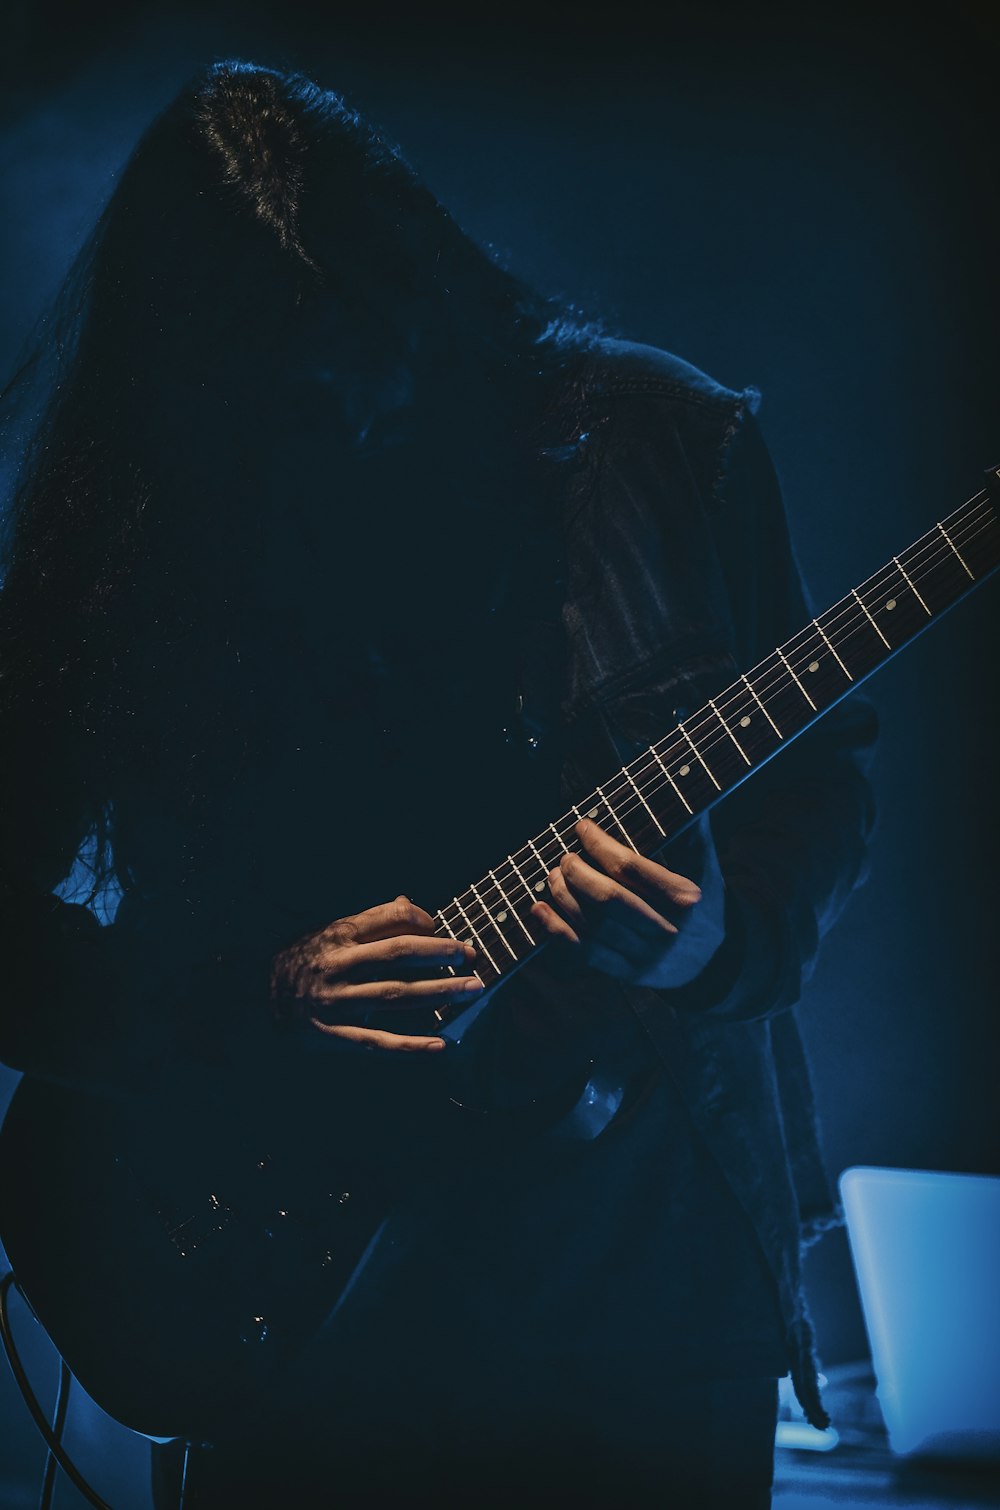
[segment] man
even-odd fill
[[[80,322],[66,374],[22,469],[1,611],[9,649],[3,717],[11,736],[4,945],[12,980],[4,1056],[29,1075],[133,1102],[190,1072],[238,1083],[289,1050],[306,1087],[319,1050],[330,1096],[389,1158],[457,1100],[464,1108],[449,1158],[417,1172],[319,1335],[226,1437],[191,1461],[192,1492],[203,1504],[324,1502],[328,1496],[657,1503],[768,1503],[778,1376],[790,1370],[810,1419],[823,1421],[799,1272],[799,1243],[830,1216],[793,1010],[823,934],[862,873],[871,802],[862,766],[873,737],[870,708],[852,699],[660,855],[638,854],[624,806],[563,825],[527,928],[544,949],[492,998],[467,1035],[460,1024],[489,975],[491,922],[444,906],[809,621],[752,389],[733,393],[669,354],[600,336],[534,296],[475,248],[389,147],[332,94],[252,64],[219,64],[186,89],[140,142],[69,290]],[[570,1082],[597,1070],[626,1089],[620,1115],[590,1143],[547,1134]],[[88,837],[97,880],[122,892],[114,923],[102,930],[80,902],[52,900]],[[458,1048],[433,1016],[457,1016]]]

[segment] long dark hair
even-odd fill
[[[38,390],[38,372],[51,366],[49,398],[28,428],[6,517],[0,615],[0,736],[6,749],[7,866],[27,867],[32,884],[49,889],[63,877],[87,834],[95,887],[130,866],[134,829],[121,814],[145,803],[165,832],[176,831],[178,876],[193,864],[228,780],[267,735],[267,678],[245,626],[281,573],[271,554],[283,501],[313,482],[297,471],[287,436],[321,432],[331,457],[350,454],[369,425],[367,400],[389,381],[418,311],[433,351],[461,352],[496,412],[514,414],[532,380],[558,370],[588,336],[572,317],[525,286],[463,232],[396,150],[338,96],[304,79],[240,61],[208,67],[152,124],[139,142],[41,333],[36,356],[7,392],[8,403]]]

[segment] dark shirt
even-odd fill
[[[432,910],[541,824],[558,785],[558,813],[674,722],[680,707],[697,708],[809,621],[774,474],[754,420],[755,394],[730,392],[666,353],[601,341],[565,385],[541,449],[551,467],[561,673],[555,720],[528,677],[519,733],[541,727],[544,779],[504,736],[512,694],[505,656],[484,619],[472,636],[467,620],[491,609],[498,574],[488,550],[464,568],[450,533],[428,618],[434,653],[391,632],[354,640],[358,660],[322,653],[324,616],[338,613],[309,578],[316,630],[290,649],[287,703],[274,711],[282,733],[273,760],[233,776],[221,816],[226,836],[200,874],[180,880],[169,862],[171,833],[156,836],[111,928],[100,930],[85,908],[56,908],[43,894],[5,912],[5,947],[15,981],[4,1023],[4,1057],[33,1072],[84,1080],[115,1052],[138,979],[145,985],[156,960],[164,1002],[185,1001],[189,1027],[265,1007],[267,965],[274,950],[306,931],[404,888]],[[505,1011],[483,1057],[499,1082],[546,1075],[552,1060],[586,1058],[617,1003],[640,1055],[663,1060],[664,1083],[631,1121],[564,1174],[575,1209],[594,1213],[610,1189],[635,1240],[627,1246],[616,1223],[600,1223],[584,1255],[592,1269],[573,1268],[578,1230],[562,1226],[544,1153],[527,1181],[496,1166],[497,1208],[511,1217],[498,1234],[487,1206],[463,1230],[493,1254],[537,1224],[554,1281],[579,1292],[619,1271],[622,1309],[592,1323],[595,1351],[654,1337],[658,1354],[685,1331],[677,1316],[694,1268],[716,1273],[716,1302],[688,1310],[708,1367],[776,1369],[786,1356],[811,1419],[821,1421],[799,1263],[800,1240],[832,1215],[815,1133],[808,1074],[792,1014],[824,933],[861,877],[872,806],[863,768],[874,732],[870,706],[855,696],[721,805],[713,825],[727,887],[727,941],[699,980],[675,991],[625,987],[594,976],[587,1030],[568,1036],[524,984],[520,1010]],[[512,1348],[547,1334],[546,1357],[555,1358],[557,1331],[573,1357],[567,1311],[543,1304],[546,1280],[538,1266],[531,1336],[512,1330]],[[342,577],[366,537],[346,542],[333,577]],[[674,1265],[677,1230],[691,1237],[690,1264]],[[154,819],[157,805],[140,791],[121,798]],[[452,490],[448,524],[461,534],[463,500]],[[381,611],[380,585],[371,584],[368,622]],[[510,1318],[512,1303],[496,1293],[494,1316]],[[780,1316],[781,1346],[774,1347],[772,1294]],[[499,796],[484,812],[482,775]],[[508,758],[523,763],[514,781],[501,774]],[[370,690],[388,693],[391,718]]]

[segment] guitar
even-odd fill
[[[21,1289],[73,1373],[109,1415],[146,1435],[206,1440],[255,1405],[260,1393],[333,1312],[415,1176],[456,1137],[447,1089],[429,1084],[452,1056],[350,1056],[350,1091],[328,1058],[284,1063],[278,1046],[256,1082],[241,1075],[238,1095],[229,1095],[214,1071],[200,1097],[189,1087],[128,1106],[27,1078],[20,1083],[0,1133],[0,1176],[5,1194],[1,1235]],[[459,1050],[480,1012],[505,981],[540,949],[529,912],[562,854],[581,850],[573,826],[586,815],[642,854],[654,854],[759,769],[1000,565],[1000,467],[979,493],[693,714],[437,911],[438,933],[475,944],[483,995],[442,1028]],[[595,1137],[619,1111],[623,1087],[594,1078],[580,1096],[568,1094],[554,1131]],[[428,1133],[403,1150],[386,1129],[424,1125]],[[358,1117],[382,1096],[393,1109],[392,1117]],[[459,1141],[476,1140],[465,1118]]]

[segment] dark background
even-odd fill
[[[755,382],[765,393],[761,417],[785,490],[794,537],[818,607],[825,607],[978,489],[980,469],[1000,459],[997,369],[997,23],[987,5],[953,4],[938,14],[713,4],[661,10],[655,21],[610,4],[594,18],[500,9],[408,14],[377,6],[360,19],[344,6],[309,12],[291,0],[281,6],[33,7],[8,13],[0,135],[0,368],[6,371],[105,198],[138,132],[197,64],[229,54],[303,71],[346,95],[390,134],[469,231],[499,248],[518,272],[601,316],[624,336],[669,347],[734,388]],[[801,1014],[814,1063],[831,1176],[856,1162],[1000,1174],[995,1102],[996,894],[996,586],[989,584],[883,671],[872,687],[884,721],[877,785],[881,816],[870,881],[831,937]],[[864,1356],[866,1346],[845,1237],[835,1233],[810,1257],[807,1273],[822,1355],[829,1364]],[[0,1399],[9,1438],[27,1458],[27,1421],[9,1390]]]

